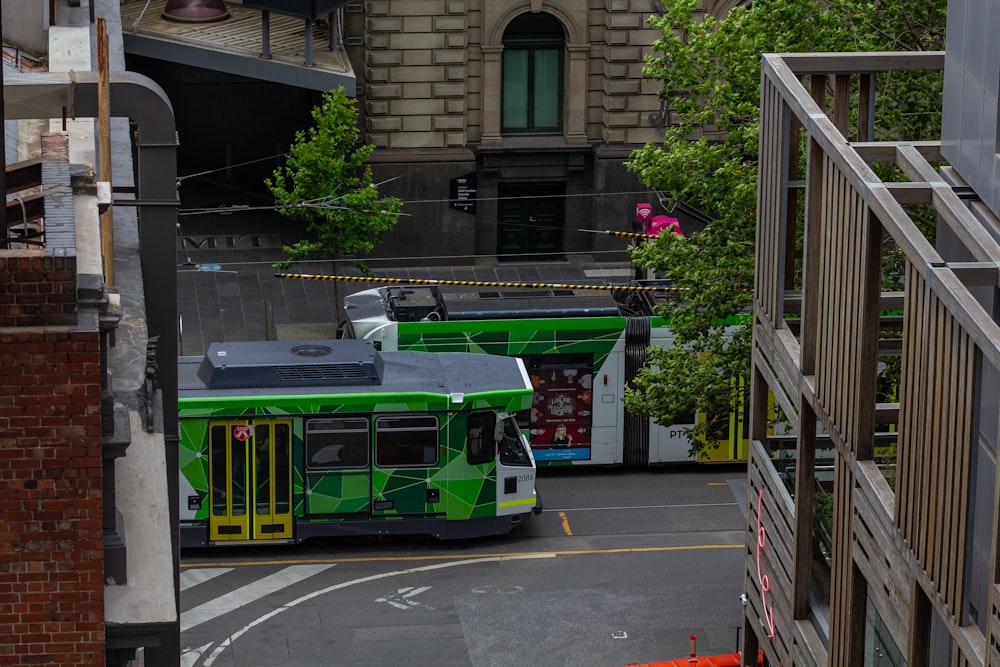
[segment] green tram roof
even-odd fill
[[[204,357],[180,357],[178,361],[179,399],[206,399],[214,397],[360,394],[375,393],[381,394],[425,393],[443,395],[462,395],[492,392],[531,392],[531,385],[520,361],[514,358],[467,353],[380,352],[368,341],[342,339],[338,340],[269,341],[212,343]]]

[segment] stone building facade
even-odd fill
[[[405,207],[410,216],[387,243],[389,253],[401,253],[431,236],[437,239],[432,254],[532,259],[622,248],[620,239],[610,242],[577,229],[630,231],[636,202],[650,199],[623,164],[632,148],[657,139],[660,107],[658,82],[642,78],[643,57],[658,34],[645,26],[649,3],[614,0],[587,3],[564,0],[525,2],[486,2],[482,0],[381,0],[365,3],[364,12],[345,12],[345,33],[363,36],[363,45],[348,49],[359,77],[358,96],[363,100],[365,138],[376,146],[376,180],[396,179],[385,189],[414,204]],[[538,127],[518,127],[509,117],[515,96],[533,97],[533,103],[554,105],[549,109],[533,109],[536,116],[551,112],[552,118]],[[517,47],[524,55],[519,65],[549,91],[525,90],[525,81],[505,75],[505,67],[515,67],[509,53]],[[464,179],[468,200],[453,204],[457,179]],[[560,52],[551,62],[541,60],[550,51]],[[551,64],[556,72],[537,71]]]
[[[659,33],[646,24],[659,5],[645,0],[406,0],[332,1],[324,4],[328,13],[312,24],[317,45],[333,32],[331,51],[316,51],[309,67],[291,67],[302,47],[279,58],[277,42],[268,48],[269,59],[251,48],[237,67],[219,54],[230,48],[217,36],[243,19],[236,3],[227,3],[231,15],[216,24],[197,57],[162,45],[177,34],[194,44],[198,28],[177,24],[163,26],[155,4],[125,0],[122,19],[141,28],[126,37],[126,51],[136,59],[135,67],[166,87],[177,110],[182,141],[181,162],[201,161],[194,169],[211,169],[287,149],[293,130],[310,124],[308,113],[325,87],[342,85],[358,99],[363,140],[376,146],[371,162],[382,191],[405,200],[404,216],[376,250],[377,257],[418,258],[423,264],[588,258],[622,261],[627,240],[596,232],[635,231],[635,204],[651,201],[655,213],[669,213],[624,165],[633,149],[660,140],[670,110],[659,100],[660,82],[642,77],[643,63]],[[271,34],[278,34],[283,6],[275,0],[253,0],[244,6],[270,6]],[[707,0],[703,11],[722,15],[737,3],[732,0]],[[198,155],[185,156],[185,145],[198,147]],[[318,83],[304,75],[330,74]],[[684,229],[698,227],[680,215]]]

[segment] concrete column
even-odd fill
[[[502,144],[501,127],[502,71],[502,61],[503,45],[485,45],[480,48],[483,54],[482,73],[482,129],[481,144],[485,146],[498,146]]]
[[[568,144],[585,144],[588,140],[586,133],[587,85],[587,66],[590,49],[589,44],[567,44],[567,68],[564,84],[564,135]]]

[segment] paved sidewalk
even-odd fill
[[[294,242],[300,226],[268,210],[270,197],[237,187],[221,178],[207,177],[183,179],[176,251],[178,268],[178,306],[181,331],[179,354],[202,356],[210,343],[220,341],[267,340],[269,320],[278,338],[335,338],[339,312],[335,306],[348,294],[379,285],[369,283],[276,278],[272,264],[285,258],[280,246]],[[563,261],[481,262],[473,267],[465,257],[460,265],[424,267],[421,259],[367,260],[371,269],[378,277],[497,282],[525,282],[598,284],[626,282],[635,274],[623,250],[629,241],[622,240],[622,251],[599,255],[583,255]],[[295,264],[287,273],[322,275],[335,274],[331,262]],[[337,274],[360,277],[360,271],[343,263]]]
[[[334,338],[339,318],[335,306],[347,294],[377,286],[373,283],[277,278],[271,264],[284,258],[276,234],[261,233],[233,236],[194,236],[178,239],[178,305],[181,331],[179,350],[181,355],[203,355],[211,341],[267,340],[269,320],[279,338]],[[412,267],[386,266],[391,262],[371,260],[370,265],[378,277],[443,280],[597,284],[629,281],[634,271],[628,263],[563,261],[524,263],[499,263],[487,266],[458,266]],[[288,273],[332,276],[334,272],[330,261],[293,266]],[[339,275],[360,276],[360,272],[352,267],[339,270]]]

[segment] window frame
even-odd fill
[[[565,88],[565,38],[561,28],[557,35],[555,31],[534,33],[520,32],[524,28],[509,27],[503,38],[503,55],[501,65],[501,85],[500,130],[502,135],[544,135],[561,134],[564,128]],[[539,60],[543,52],[546,52],[556,50],[556,76],[558,80],[555,103],[555,125],[536,126],[537,110],[536,73]],[[507,71],[515,53],[527,53],[524,89],[525,127],[508,125],[508,104],[512,104],[510,87],[507,83]]]
[[[365,416],[319,416],[306,420],[303,432],[305,462],[307,471],[311,472],[332,471],[348,469],[366,468],[370,466],[371,450],[370,419]],[[314,463],[313,459],[318,452],[312,451],[313,444],[312,439],[314,434],[363,434],[364,442],[364,461],[355,463],[342,462],[338,460],[321,463]],[[313,429],[314,425],[331,424],[335,422],[359,422],[364,428],[328,428],[322,431]],[[339,443],[341,448],[358,443],[351,441],[344,443]],[[338,443],[323,444],[323,448],[337,445]]]
[[[427,468],[436,467],[440,460],[440,425],[437,415],[424,414],[385,415],[377,417],[374,422],[374,465],[379,468]],[[402,427],[391,424],[425,421],[427,425],[415,427]],[[428,433],[432,434],[433,445],[419,441]],[[427,451],[433,449],[433,457],[427,457]],[[419,451],[423,451],[423,455],[415,456]],[[395,459],[390,455],[395,449]],[[416,458],[424,459],[417,462]]]

